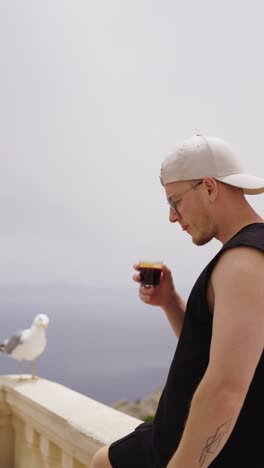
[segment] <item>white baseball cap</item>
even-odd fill
[[[162,185],[173,182],[180,181],[201,179],[205,177],[212,177],[217,180],[233,186],[241,188],[245,194],[258,194],[264,192],[264,178],[261,178],[247,174],[244,170],[234,150],[230,144],[219,138],[200,135],[194,135],[182,144],[177,146],[174,152],[165,159],[162,164],[160,178]]]

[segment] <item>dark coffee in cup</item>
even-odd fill
[[[149,288],[158,286],[160,284],[160,280],[162,269],[162,262],[147,262],[141,261],[139,264],[140,268],[141,286],[144,286],[145,288]]]

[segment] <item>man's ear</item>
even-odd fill
[[[205,187],[205,188],[211,201],[213,201],[216,199],[218,192],[218,186],[217,182],[214,178],[210,178],[208,177],[203,179]]]

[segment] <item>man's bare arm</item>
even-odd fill
[[[162,306],[163,311],[164,311],[171,326],[177,338],[180,336],[183,324],[186,308],[186,303],[182,297],[175,291],[174,295],[172,296],[171,301],[164,306]]]
[[[215,300],[212,338],[209,364],[206,372],[194,395],[182,439],[176,452],[167,468],[204,468],[209,466],[222,449],[230,436],[240,412],[259,360],[263,351],[264,335],[264,290],[263,286],[264,268],[264,253],[252,248],[239,247],[226,252],[216,266],[212,276],[212,282]]]

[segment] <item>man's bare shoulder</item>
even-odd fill
[[[211,281],[214,289],[221,283],[227,283],[231,281],[232,285],[235,281],[239,287],[239,281],[248,278],[255,278],[256,281],[263,282],[264,266],[264,251],[253,247],[239,246],[240,247],[231,248],[225,251],[220,257],[212,273]]]
[[[263,351],[264,329],[264,290],[263,286],[264,264],[264,253],[254,248],[248,247],[235,247],[223,253],[213,272],[212,283],[214,294],[212,343],[211,341],[209,374],[216,380],[220,378],[233,388],[243,392],[247,392],[258,362]],[[237,372],[233,373],[235,368]]]

